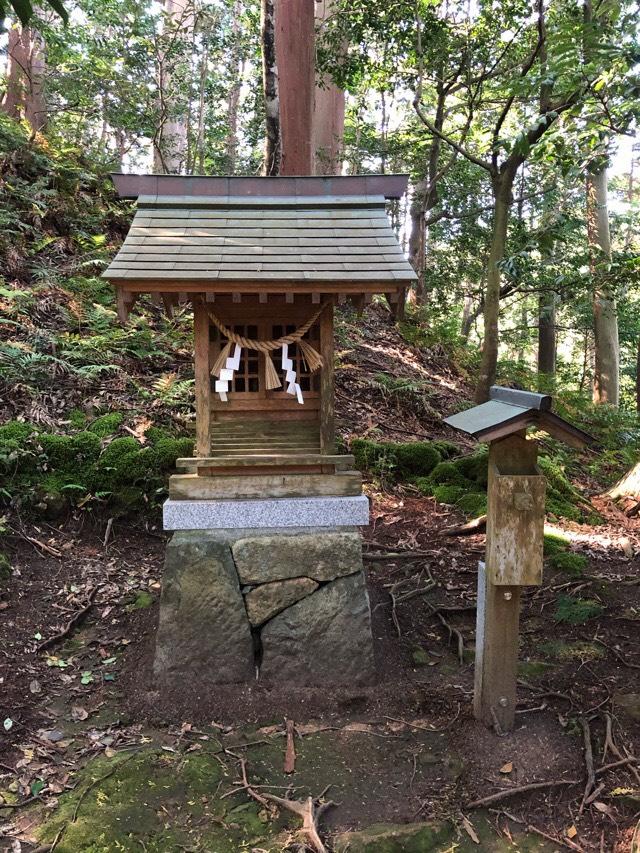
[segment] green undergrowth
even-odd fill
[[[177,458],[193,455],[193,440],[178,437],[159,427],[147,429],[144,445],[132,436],[115,436],[124,419],[122,413],[108,413],[84,424],[84,428],[69,434],[61,434],[44,431],[30,424],[14,421],[0,427],[0,500],[16,503],[44,516],[55,517],[73,506],[107,506],[110,512],[121,514],[141,510],[165,496],[167,474],[173,469]],[[79,423],[79,417],[68,419],[72,423]]]
[[[602,605],[596,601],[569,595],[562,595],[558,598],[553,617],[556,622],[571,625],[583,625],[590,619],[600,615],[603,611]]]
[[[487,509],[488,448],[482,445],[473,454],[461,455],[457,445],[442,441],[397,443],[355,439],[350,446],[358,468],[369,473],[383,488],[399,483],[414,484],[423,495],[433,496],[439,503],[455,506],[468,517],[476,517],[485,514]],[[546,478],[546,510],[549,515],[578,521],[593,520],[593,512],[586,510],[586,502],[567,477],[562,463],[554,458],[541,456],[539,465]],[[567,571],[570,560],[565,560]]]
[[[545,534],[544,539],[544,555],[548,560],[549,565],[554,568],[567,574],[577,577],[582,576],[589,563],[588,558],[583,555],[574,552],[570,550],[570,544],[569,540],[562,536],[551,534]]]

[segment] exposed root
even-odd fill
[[[504,790],[496,793],[476,800],[466,804],[466,808],[471,809],[479,808],[493,804],[520,794],[556,787],[567,786],[579,784],[577,780],[554,780],[552,781],[532,783]]]
[[[75,613],[68,622],[64,629],[39,644],[36,651],[43,651],[53,646],[68,636],[71,632],[86,616],[92,607],[95,596],[102,585],[98,584],[89,592],[86,605],[80,610]]]

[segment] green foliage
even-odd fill
[[[355,457],[356,467],[363,471],[367,471],[385,483],[408,480],[428,476],[441,459],[440,451],[431,442],[407,442],[403,443],[385,442],[374,442],[367,439],[354,439],[351,444],[351,451]]]
[[[588,565],[588,560],[585,556],[571,552],[559,552],[550,557],[549,562],[552,567],[571,575],[578,577],[583,574]]]
[[[567,550],[570,544],[569,540],[565,537],[553,534],[544,534],[544,542],[543,546],[544,556],[554,556]]]
[[[8,556],[4,552],[0,551],[0,583],[7,581],[11,577],[12,569],[11,562]]]
[[[558,599],[553,618],[560,623],[574,625],[583,625],[590,619],[600,615],[604,609],[598,602],[569,595],[561,595]]]

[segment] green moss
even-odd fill
[[[585,641],[579,641],[574,643],[570,643],[560,640],[555,640],[540,644],[539,649],[545,656],[561,661],[582,660],[595,660],[603,658],[605,654],[604,648],[596,644]]]
[[[58,853],[110,853],[115,850],[143,849],[155,853],[180,849],[199,849],[214,850],[218,853],[238,853],[269,842],[273,831],[259,816],[260,806],[256,803],[238,798],[223,801],[217,797],[220,785],[231,782],[220,763],[204,752],[188,755],[145,751],[133,757],[125,754],[110,760],[99,758],[92,761],[83,772],[74,790],[60,797],[59,806],[39,831],[40,841],[50,843],[63,830],[57,848]]]
[[[438,485],[433,490],[433,495],[438,502],[444,504],[451,505],[455,504],[464,493],[464,488],[459,486],[449,485]]]
[[[8,580],[11,576],[12,572],[12,568],[11,563],[8,557],[5,553],[0,551],[0,582]]]
[[[140,591],[137,595],[134,601],[126,607],[128,611],[150,608],[156,600],[152,594],[146,591]]]
[[[455,462],[456,469],[466,478],[486,489],[488,474],[488,448],[484,447],[478,450],[473,454],[462,457]]]
[[[585,556],[571,552],[560,552],[552,556],[549,561],[551,566],[574,576],[581,576],[588,565],[588,560]]]
[[[6,441],[26,442],[36,429],[30,424],[17,421],[10,421],[0,427],[0,445]]]
[[[446,461],[442,462],[435,466],[431,473],[431,479],[435,485],[441,484],[465,486],[469,483],[456,466],[456,463]]]
[[[442,459],[447,460],[459,455],[460,449],[455,443],[444,440],[438,440],[431,443],[434,448],[440,453]]]
[[[416,648],[412,653],[412,660],[415,666],[423,666],[429,663],[429,655],[425,650],[421,648]]]
[[[394,480],[397,466],[397,458],[392,444],[375,442],[365,439],[354,439],[351,444],[351,450],[355,459],[356,467],[360,470],[368,472],[384,481],[389,482]]]
[[[78,409],[74,409],[69,412],[68,417],[71,426],[76,429],[81,430],[85,429],[87,421],[87,416],[85,412]]]
[[[544,557],[555,555],[563,552],[567,550],[570,544],[569,540],[565,537],[554,534],[544,534]]]
[[[457,500],[456,505],[463,513],[469,517],[474,518],[484,515],[487,511],[487,498],[486,494],[477,492],[470,492],[465,494]]]
[[[95,419],[88,428],[91,432],[101,438],[105,438],[114,435],[124,420],[123,414],[116,412],[107,413]]]
[[[523,678],[528,679],[532,679],[539,678],[545,675],[548,670],[553,669],[553,665],[547,662],[535,660],[531,660],[527,661],[522,661],[518,663],[518,675]]]
[[[158,439],[153,446],[158,464],[162,469],[167,470],[174,467],[175,463],[178,458],[190,457],[193,455],[194,443],[192,439],[186,438],[165,438]]]
[[[562,595],[558,599],[555,611],[553,617],[557,622],[574,625],[580,625],[585,624],[588,620],[601,614],[603,610],[603,606],[593,600],[580,598],[568,595]]]
[[[440,451],[430,442],[409,442],[392,444],[391,448],[395,455],[397,462],[397,474],[402,479],[406,479],[412,476],[428,476],[441,460]]]
[[[431,478],[425,477],[418,477],[413,479],[412,483],[415,485],[422,494],[428,496],[432,496],[434,492],[435,487]]]

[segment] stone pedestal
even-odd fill
[[[262,527],[249,529],[181,530],[175,533],[167,549],[154,670],[160,681],[191,674],[205,681],[216,683],[245,682],[257,677],[271,683],[284,682],[290,685],[367,684],[375,678],[369,602],[364,579],[360,533],[354,527]]]

